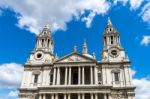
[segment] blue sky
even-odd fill
[[[91,54],[95,51],[97,60],[100,60],[100,54],[102,50],[102,37],[104,30],[106,26],[108,16],[110,16],[112,22],[114,26],[121,35],[121,44],[125,49],[128,56],[132,63],[131,67],[134,72],[134,83],[137,87],[136,93],[138,94],[135,98],[139,99],[143,96],[146,97],[142,99],[150,99],[149,91],[150,83],[149,76],[150,78],[150,57],[150,32],[150,4],[149,0],[114,0],[114,2],[110,1],[100,0],[82,0],[85,2],[76,1],[72,1],[73,3],[61,2],[52,0],[50,5],[46,6],[49,1],[45,0],[45,2],[41,4],[42,0],[33,0],[31,3],[30,0],[25,1],[25,0],[20,1],[16,0],[14,2],[10,1],[1,0],[0,3],[0,66],[0,74],[1,72],[0,81],[0,99],[16,99],[17,92],[16,90],[20,83],[21,77],[23,71],[22,64],[24,64],[29,56],[30,52],[34,49],[36,37],[47,22],[50,24],[50,27],[53,32],[52,35],[54,39],[55,45],[55,53],[61,57],[72,52],[73,46],[76,45],[79,53],[81,52],[83,41],[86,38],[88,48],[88,52]],[[142,86],[143,82],[147,85]],[[50,6],[55,4],[59,6]],[[71,0],[67,0],[68,2]]]

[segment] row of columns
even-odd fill
[[[113,41],[113,44],[120,44],[120,40],[119,36],[107,36],[103,39],[106,39],[104,41],[104,45],[108,45],[107,44],[111,45],[111,41]],[[112,39],[110,38],[113,37]]]
[[[88,67],[90,68],[90,83],[93,84],[98,84],[98,79],[97,68],[93,66]],[[86,67],[78,67],[78,84],[84,84],[85,82],[85,69],[84,68]],[[65,85],[69,84],[70,86],[71,84],[71,79],[72,75],[71,77],[72,72],[71,74],[72,70],[72,68],[70,67],[65,67]],[[58,86],[60,83],[60,67],[55,67],[54,70],[54,72],[53,85],[57,84]]]
[[[96,93],[91,93],[90,95],[90,99],[98,99],[98,94]],[[59,98],[58,94],[51,94],[51,99],[59,99]],[[84,93],[82,94],[78,94],[78,98],[76,99],[85,99],[85,94]],[[62,99],[71,99],[71,94],[64,94],[64,98]],[[46,94],[40,94],[39,97],[39,99],[46,99]],[[110,97],[109,93],[107,98],[107,94],[102,94],[104,95],[103,99],[111,99],[111,95]]]

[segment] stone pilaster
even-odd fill
[[[55,85],[56,77],[56,68],[54,68],[54,72],[53,77],[54,75],[53,80],[53,85]]]

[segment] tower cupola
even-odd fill
[[[120,35],[113,26],[111,21],[109,16],[108,19],[105,31],[103,35],[103,42],[104,48],[108,48],[114,46],[120,46]]]
[[[46,25],[43,29],[42,31],[37,38],[37,40],[35,50],[41,50],[45,52],[51,52],[49,53],[53,54],[54,46],[54,42],[51,36],[51,32],[48,25]]]

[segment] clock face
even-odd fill
[[[37,51],[39,52],[36,52],[34,56],[36,60],[37,59],[42,59],[44,55],[45,54],[41,51]]]
[[[110,48],[109,55],[110,56],[113,58],[115,58],[119,56],[119,52],[118,48],[112,47],[114,48]]]

